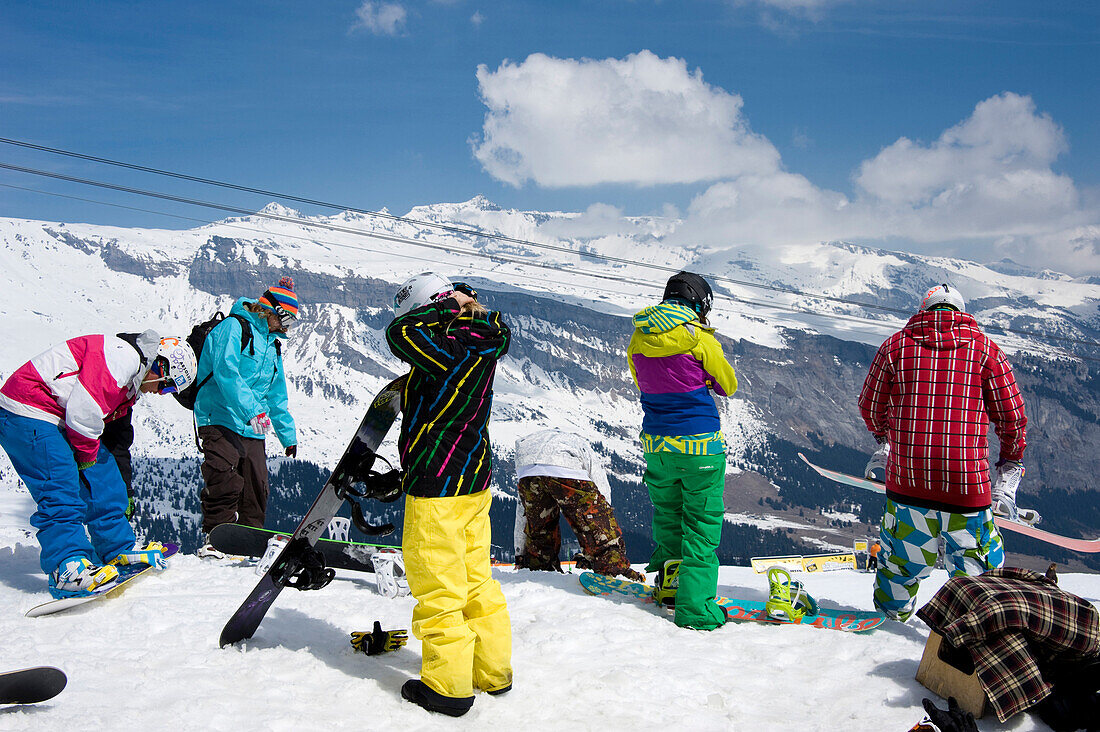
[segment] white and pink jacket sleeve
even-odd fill
[[[0,388],[0,407],[19,415],[63,425],[79,462],[95,461],[105,423],[125,414],[136,400],[139,393],[132,388],[144,367],[137,350],[128,343],[114,336],[88,335],[74,338],[55,346],[33,358],[14,372]]]

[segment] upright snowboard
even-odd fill
[[[752,621],[776,625],[789,624],[807,625],[818,628],[852,632],[868,632],[885,622],[885,616],[879,613],[863,611],[844,611],[819,607],[817,615],[806,616],[795,622],[770,618],[766,615],[765,602],[717,597],[716,602],[727,610],[731,621]],[[621,596],[637,600],[647,604],[653,604],[653,587],[644,584],[584,571],[580,576],[580,582],[585,591],[594,595]]]
[[[264,556],[269,539],[275,536],[291,536],[290,533],[233,524],[222,524],[217,526],[210,532],[209,539],[214,548],[231,555],[254,557]],[[320,537],[314,546],[324,557],[326,566],[334,568],[374,573],[371,557],[381,548],[400,549],[391,545],[338,541]]]
[[[30,704],[45,701],[59,694],[67,685],[67,677],[61,670],[53,667],[44,666],[0,673],[0,704]]]
[[[998,527],[1067,549],[1084,553],[1100,553],[1100,539],[1081,539],[1063,536],[1042,530],[1030,525],[1009,520],[996,515],[995,522]],[[850,475],[818,466],[805,457],[802,453],[798,453],[798,457],[817,473],[823,477],[838,483],[878,493],[885,494],[885,488],[882,482]]]
[[[100,592],[96,592],[90,595],[57,599],[38,605],[27,611],[25,617],[35,617],[57,613],[89,602],[107,597],[117,597],[137,578],[155,570],[149,565],[125,565],[117,567],[120,576],[116,582]],[[171,543],[164,543],[164,558],[171,557],[179,551],[179,547]]]
[[[300,589],[320,588],[328,582],[323,577],[303,584],[298,573],[331,520],[344,502],[355,473],[369,468],[377,456],[376,452],[399,412],[405,376],[401,376],[387,384],[374,399],[362,420],[353,438],[314,502],[295,531],[290,541],[223,629],[219,642],[222,647],[252,637],[266,613],[285,586],[294,586]]]

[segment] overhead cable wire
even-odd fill
[[[374,231],[369,231],[303,218],[259,211],[160,192],[126,186],[0,162],[0,168],[17,172],[141,196],[212,209],[248,217],[256,217],[298,225],[307,228],[316,228],[463,255],[556,271],[565,271],[564,267],[535,261],[501,253],[489,253]],[[878,310],[907,317],[910,311],[884,306],[875,306],[842,298],[781,287],[741,281],[709,274],[714,279],[795,296]],[[991,323],[987,328],[1028,338],[1100,348],[1100,342],[1068,336],[1043,334]],[[676,268],[578,251],[565,247],[552,247],[556,250],[580,257],[587,257],[644,268],[650,268],[673,272],[681,271]],[[649,287],[660,287],[660,283],[646,280],[570,267],[569,272],[599,279]],[[830,318],[880,324],[881,320],[829,312]],[[816,314],[815,311],[767,302],[766,306],[798,313]],[[766,305],[741,296],[727,295],[731,299],[753,304]],[[373,251],[364,247],[328,242],[334,245]],[[534,242],[522,242],[535,246]]]
[[[897,327],[895,323],[885,320],[879,320],[836,313],[826,313],[792,305],[718,293],[715,299],[744,303],[762,309],[773,310],[825,320],[840,320],[863,326],[870,325],[876,327],[876,331],[862,330],[852,330],[865,336],[879,336]],[[109,207],[161,216],[206,225],[211,224],[207,219],[159,210],[144,208],[6,183],[0,183],[0,187]],[[282,232],[279,237],[336,247],[381,254],[390,253],[384,250],[374,249],[364,244],[351,244]],[[553,283],[565,288],[577,288],[575,283],[559,279],[549,279],[544,276],[513,271],[507,276],[542,283]],[[253,234],[270,235],[270,231],[223,221],[215,224],[220,227]],[[498,271],[484,267],[462,263],[461,267],[468,271],[481,273],[487,276],[499,275]],[[403,253],[402,258],[436,264],[440,263],[438,259]],[[657,282],[638,281],[630,282],[621,279],[623,284],[637,284],[659,290],[664,284]],[[622,294],[620,291],[597,287],[588,287],[587,289],[612,295]],[[568,270],[565,266],[556,267],[546,265],[563,273]],[[481,252],[471,252],[479,258],[487,258]]]
[[[459,226],[394,215],[383,212],[349,206],[197,176],[62,149],[10,138],[0,137],[0,143],[24,148],[176,179],[208,185],[342,211],[347,211],[373,217],[459,234],[484,238],[561,253],[581,254],[575,250],[564,246],[522,239],[466,226]],[[723,275],[704,273],[714,281],[794,295],[807,296],[794,288],[736,279]],[[586,251],[583,256],[611,263],[644,267],[675,275],[680,269],[661,264],[640,262],[626,258]],[[892,307],[821,294],[811,295],[819,299],[902,315],[906,311]]]

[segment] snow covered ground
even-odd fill
[[[0,492],[0,670],[54,664],[69,674],[69,685],[61,695],[42,704],[0,708],[0,730],[263,730],[366,729],[622,730],[652,728],[695,730],[819,730],[904,731],[921,717],[920,698],[931,695],[913,680],[929,629],[916,619],[906,626],[890,623],[870,634],[856,635],[807,627],[731,624],[710,634],[676,628],[662,612],[631,602],[584,595],[575,576],[504,570],[497,572],[508,600],[513,630],[514,691],[502,697],[479,695],[472,711],[458,721],[431,715],[399,698],[400,684],[419,673],[419,643],[411,637],[407,649],[375,658],[353,653],[348,639],[352,630],[368,630],[376,619],[386,628],[408,627],[413,599],[385,599],[375,592],[372,575],[348,572],[319,592],[284,591],[252,640],[227,650],[218,648],[217,635],[257,580],[252,567],[177,555],[166,572],[137,580],[121,597],[97,601],[66,613],[30,619],[23,614],[49,597],[38,564],[38,548],[25,521],[33,506],[26,493]],[[843,571],[799,576],[822,605],[870,610],[871,575]],[[745,567],[722,567],[719,593],[749,599],[765,599],[765,579]],[[1100,603],[1100,575],[1062,575],[1063,588]],[[979,722],[980,730],[1037,730],[1046,726],[1025,713],[1002,727],[991,717]],[[920,590],[925,601],[947,577],[939,571]]]

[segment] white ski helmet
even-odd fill
[[[963,298],[956,288],[945,283],[932,287],[924,296],[921,302],[919,310],[924,311],[930,310],[938,307],[949,307],[959,312],[965,312],[965,304]]]
[[[453,292],[454,287],[450,280],[440,275],[430,272],[426,272],[414,276],[405,281],[398,289],[393,300],[393,307],[396,317],[400,317],[413,310],[423,306]]]
[[[154,362],[154,368],[158,362],[162,368],[166,367],[162,376],[172,383],[167,387],[160,390],[162,394],[182,391],[194,383],[197,373],[197,360],[191,346],[183,339],[176,337],[165,337],[160,339],[160,344]]]

